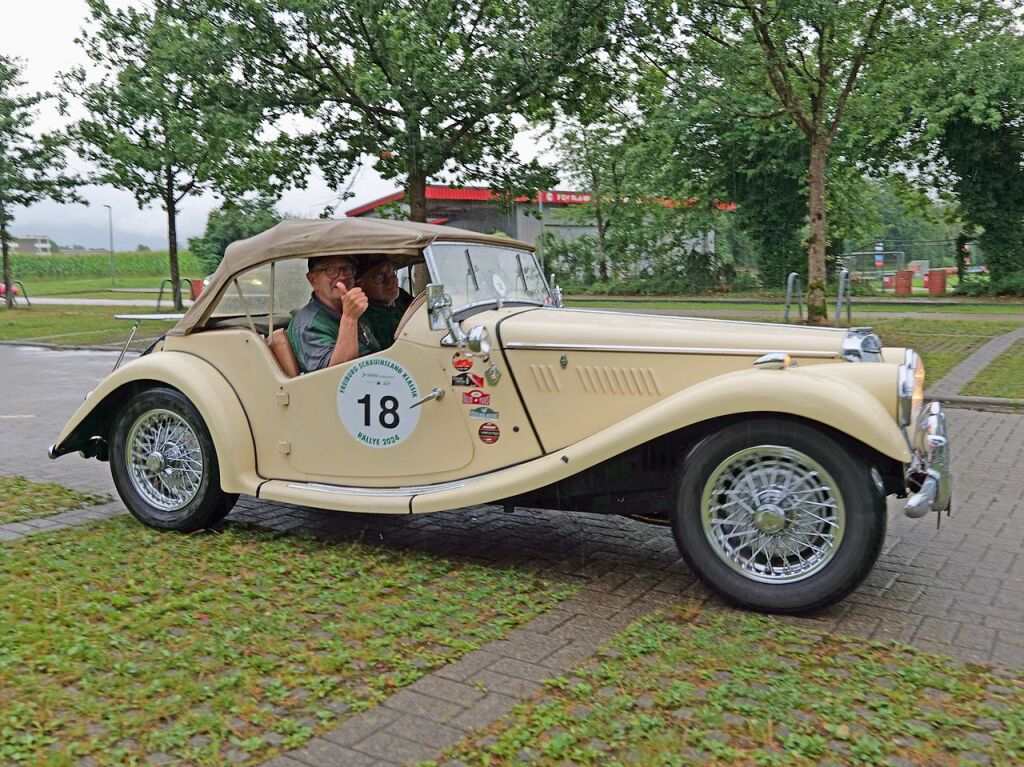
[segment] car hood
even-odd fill
[[[825,358],[841,358],[845,330],[802,326],[695,318],[583,309],[545,309],[522,312],[507,318],[500,324],[500,340],[505,348],[585,349],[663,353],[692,353],[761,355],[773,352],[788,352],[792,357]]]

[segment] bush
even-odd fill
[[[69,255],[34,255],[13,253],[10,258],[14,279],[24,279],[32,277],[66,277],[70,278],[107,277],[110,273],[110,258],[108,253],[96,253]],[[164,252],[116,253],[114,259],[116,274],[122,276],[156,276],[169,275],[168,253]],[[179,252],[179,266],[182,277],[194,275],[199,278],[205,274],[196,259],[187,251]]]
[[[1024,296],[1024,270],[1019,270],[1005,275],[995,280],[992,284],[992,291],[995,295],[1002,296]]]
[[[977,276],[965,275],[958,284],[952,291],[954,295],[974,297],[982,297],[992,295],[992,284],[987,276]]]

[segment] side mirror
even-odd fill
[[[452,300],[450,296],[445,293],[443,284],[428,284],[427,289],[427,301],[429,316],[430,330],[441,330],[448,329],[448,322],[451,315]]]
[[[430,330],[449,330],[449,335],[441,342],[447,345],[464,346],[466,338],[459,325],[453,321],[452,304],[452,298],[444,291],[444,284],[427,284],[427,302]]]
[[[562,289],[555,283],[555,273],[551,273],[549,284],[551,291],[552,300],[555,307],[559,308],[563,308]]]

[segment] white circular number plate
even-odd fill
[[[418,386],[412,376],[399,362],[385,358],[369,358],[357,362],[348,370],[340,381],[337,397],[338,413],[347,431],[361,444],[375,448],[389,448],[400,444],[414,432],[420,416],[420,408],[410,408],[420,398]]]

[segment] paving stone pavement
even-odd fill
[[[488,724],[538,688],[541,680],[568,670],[624,624],[659,605],[670,604],[683,596],[705,598],[712,607],[721,604],[697,583],[679,557],[669,530],[618,517],[518,509],[511,514],[490,505],[420,516],[377,516],[326,512],[243,497],[228,523],[249,523],[335,541],[357,541],[471,560],[493,567],[513,567],[580,583],[581,593],[508,637],[436,672],[302,748],[271,761],[273,767],[324,765],[392,765],[433,756],[468,729]],[[794,624],[882,641],[898,640],[963,660],[992,663],[1005,669],[1024,669],[1024,481],[1017,468],[1024,464],[1024,416],[954,409],[948,412],[953,449],[954,514],[936,530],[934,517],[911,521],[901,514],[899,501],[891,501],[887,539],[878,564],[865,583],[841,603],[810,617],[784,619]],[[12,473],[11,466],[33,479],[57,479],[73,486],[110,492],[107,466],[71,456],[50,463],[43,452],[90,383],[109,371],[109,361],[59,359],[70,353],[36,352],[30,373],[17,365],[1,414],[37,415],[39,419],[15,419],[0,426],[0,473]],[[0,348],[0,370],[10,361],[9,348]]]
[[[1024,328],[1020,328],[993,338],[978,349],[966,359],[951,370],[941,379],[930,386],[927,392],[928,398],[941,398],[956,395],[998,356],[1009,349],[1016,341],[1024,339]]]

